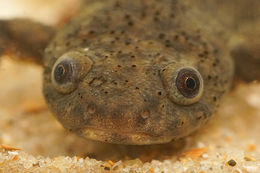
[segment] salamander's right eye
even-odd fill
[[[53,67],[51,77],[53,85],[59,92],[64,93],[69,93],[75,90],[81,78],[85,76],[89,71],[90,70],[92,65],[92,61],[86,56],[83,55],[79,52],[74,51],[65,54],[60,57],[56,62]]]

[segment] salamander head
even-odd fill
[[[47,66],[45,72],[44,93],[47,101],[51,109],[64,127],[85,137],[91,139],[113,143],[134,144],[141,144],[164,143],[187,135],[197,129],[205,123],[214,112],[219,99],[223,93],[223,87],[219,86],[224,79],[218,79],[216,75],[223,73],[219,67],[223,66],[222,62],[216,67],[212,66],[211,68],[204,64],[197,62],[198,58],[192,54],[187,55],[173,54],[161,54],[157,52],[146,52],[147,47],[140,47],[133,54],[132,51],[111,53],[107,52],[101,52],[87,48],[74,50],[64,53],[54,61],[51,66]]]

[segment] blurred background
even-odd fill
[[[79,6],[79,4],[80,0],[7,0],[0,0],[0,5],[1,9],[0,12],[0,17],[5,19],[17,17],[28,17],[46,24],[55,24],[59,22],[60,19],[61,21],[64,17],[72,15]]]

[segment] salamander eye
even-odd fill
[[[55,67],[54,72],[54,78],[57,83],[61,84],[65,84],[67,82],[71,81],[71,80],[73,73],[72,65],[71,63],[67,61],[62,61],[64,62],[61,62]]]
[[[192,98],[197,96],[200,90],[200,80],[198,76],[197,72],[191,69],[183,69],[179,71],[176,80],[176,85],[178,90],[184,97],[188,98]]]
[[[79,52],[74,51],[65,54],[60,57],[56,62],[53,67],[51,77],[52,83],[56,89],[58,91],[62,93],[69,93],[75,90],[81,78],[82,78],[88,73],[91,68],[92,64],[92,61],[86,56]]]
[[[162,75],[164,84],[169,94],[169,98],[174,102],[181,105],[189,105],[197,102],[201,98],[203,91],[203,81],[202,77],[198,71],[195,68],[191,67],[185,67],[177,68],[177,69],[173,66],[169,65],[164,71]]]

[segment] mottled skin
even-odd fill
[[[165,0],[161,1],[151,0],[135,0],[131,1],[119,0],[111,0],[109,1],[85,1],[87,5],[78,16],[69,21],[64,27],[60,28],[54,38],[48,45],[43,56],[44,70],[43,92],[49,107],[52,112],[63,125],[67,129],[87,138],[111,143],[128,144],[142,144],[165,143],[188,135],[196,130],[206,123],[215,112],[224,93],[228,91],[233,80],[233,62],[229,55],[229,50],[222,44],[226,37],[220,33],[213,33],[219,28],[214,26],[208,26],[206,31],[203,21],[197,21],[197,16],[193,18],[186,5],[176,0]],[[197,80],[195,84],[197,90],[190,95],[177,87],[176,77],[182,69],[191,70]],[[6,39],[0,39],[0,52],[1,50],[1,42]],[[72,65],[67,70],[67,64]]]

